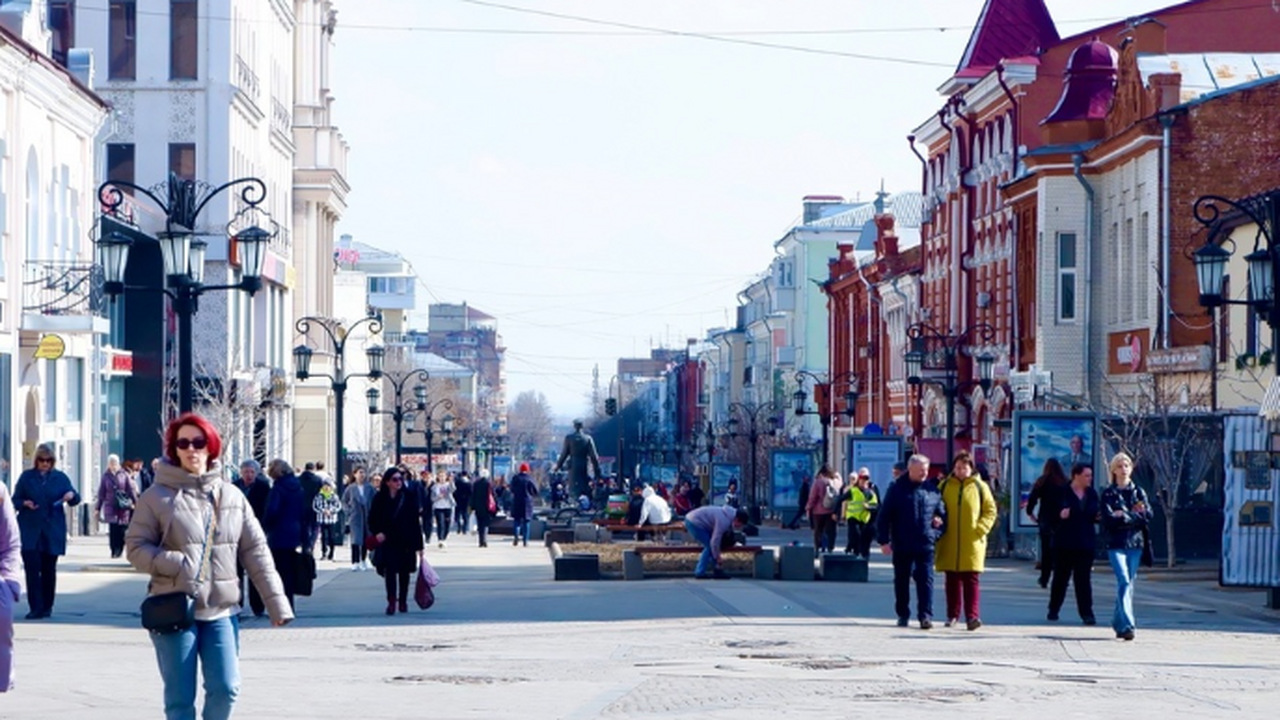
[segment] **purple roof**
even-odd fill
[[[1043,0],[987,0],[957,69],[956,76],[983,76],[1002,60],[1034,55],[1058,42],[1060,37]]]
[[[1048,123],[1076,120],[1096,120],[1105,119],[1114,96],[1117,71],[1117,51],[1096,38],[1079,46],[1072,54],[1067,65],[1066,80],[1063,92],[1056,107],[1041,123]]]

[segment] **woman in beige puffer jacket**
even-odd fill
[[[195,621],[191,627],[172,633],[150,632],[163,681],[166,718],[195,717],[197,662],[202,665],[206,692],[204,718],[228,718],[239,690],[238,649],[240,586],[237,577],[237,560],[243,565],[263,599],[273,625],[281,626],[293,618],[263,533],[243,493],[223,480],[219,455],[222,444],[213,426],[203,417],[189,413],[174,420],[165,432],[165,456],[158,465],[155,482],[140,498],[125,537],[129,563],[150,575],[149,596],[182,590],[195,598]],[[206,570],[204,558],[206,534],[216,515]]]

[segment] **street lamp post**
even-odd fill
[[[447,412],[453,408],[453,401],[446,397],[429,404],[426,394],[426,389],[422,387],[423,391],[420,395],[420,403],[417,408],[418,412],[425,417],[424,430],[416,430],[410,426],[406,432],[424,434],[426,440],[427,460],[427,471],[433,471],[433,458],[435,450],[434,440],[435,432],[435,411],[443,406],[447,414],[440,420],[440,430],[445,436],[445,444],[454,431],[454,417]],[[462,447],[463,451],[463,470],[465,470],[466,451],[464,438]]]
[[[392,416],[395,427],[395,462],[399,466],[402,456],[402,421],[416,411],[423,411],[427,397],[427,389],[424,384],[430,379],[427,370],[419,369],[399,377],[386,376],[394,391],[394,402],[392,410],[381,410],[380,392],[377,387],[368,388],[367,395],[370,415],[384,414]],[[412,378],[416,378],[419,384],[412,389],[414,397],[407,400],[402,396],[406,382]]]
[[[192,411],[194,398],[193,341],[193,316],[198,310],[198,298],[211,290],[240,290],[252,296],[262,287],[261,275],[268,243],[277,234],[255,225],[233,232],[232,227],[240,217],[256,212],[266,196],[266,183],[255,177],[240,178],[216,187],[190,180],[184,180],[171,173],[168,182],[149,189],[124,181],[107,181],[97,188],[105,215],[117,216],[126,199],[125,190],[132,190],[150,199],[165,214],[165,228],[157,237],[162,255],[167,283],[160,285],[131,286],[124,283],[129,253],[134,241],[124,233],[110,232],[96,242],[100,263],[104,269],[104,292],[113,297],[127,291],[163,293],[170,298],[177,321],[179,411]],[[227,285],[205,285],[203,281],[207,243],[196,236],[196,223],[201,213],[211,200],[227,189],[242,185],[240,196],[245,206],[226,226],[226,232],[241,266],[241,282]],[[156,195],[163,190],[169,199],[163,200]]]
[[[822,406],[829,401],[828,392],[834,383],[830,383],[807,371],[799,370],[795,376],[798,388],[792,395],[795,416],[818,415],[822,429],[821,454],[823,463],[828,462],[829,430],[832,419],[831,408]],[[840,376],[848,379],[848,389],[845,394],[846,405],[844,414],[852,420],[858,396],[856,377],[850,374]],[[815,401],[819,404],[815,410],[806,410],[808,394],[804,389],[804,377],[812,378],[815,388]],[[817,392],[820,386],[824,392]]]
[[[744,415],[749,422],[747,437],[750,448],[751,479],[748,496],[749,509],[752,524],[759,524],[761,513],[758,498],[758,479],[757,475],[758,445],[761,435],[759,431],[766,414],[769,434],[776,433],[778,425],[777,409],[772,402],[756,406],[735,402],[729,405],[728,410],[730,417],[728,421],[730,439],[736,439],[740,434],[738,430],[740,422],[736,414]]]
[[[329,340],[334,356],[333,373],[311,373],[311,362],[315,351],[307,345],[298,345],[293,351],[296,379],[304,381],[313,376],[329,378],[335,401],[335,422],[334,435],[336,460],[334,473],[345,473],[345,460],[346,454],[344,442],[345,393],[349,379],[359,377],[377,380],[383,376],[385,350],[380,346],[370,346],[365,351],[369,366],[368,373],[345,373],[345,357],[346,343],[354,331],[362,325],[367,325],[371,336],[379,333],[383,325],[377,316],[362,317],[346,329],[333,320],[312,316],[304,316],[295,322],[296,331],[304,336],[309,335],[313,322]]]
[[[923,323],[916,323],[906,329],[911,348],[904,354],[908,384],[914,385],[930,384],[939,388],[945,396],[947,405],[946,463],[950,463],[954,453],[955,417],[955,400],[960,391],[975,385],[973,381],[960,379],[958,358],[964,346],[972,344],[971,337],[983,343],[991,343],[995,337],[995,328],[985,323],[976,324],[957,334],[947,334]],[[982,354],[974,358],[979,378],[976,385],[987,391],[992,384],[994,359],[990,355]],[[942,376],[923,376],[923,370],[942,370]]]
[[[1203,307],[1212,308],[1224,305],[1249,305],[1266,321],[1272,330],[1272,348],[1276,348],[1280,339],[1280,303],[1276,303],[1276,289],[1280,284],[1280,249],[1275,235],[1280,228],[1280,189],[1235,200],[1209,194],[1198,198],[1193,205],[1194,218],[1209,230],[1205,245],[1192,254],[1199,287],[1199,302]],[[1225,297],[1224,279],[1228,263],[1233,251],[1226,250],[1221,244],[1234,226],[1251,220],[1257,227],[1252,251],[1244,257],[1248,268],[1248,291],[1246,300],[1235,300]]]

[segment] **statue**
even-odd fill
[[[566,459],[570,460],[569,466],[571,486],[575,495],[589,494],[591,477],[588,472],[588,462],[594,470],[594,477],[598,479],[601,475],[599,459],[593,438],[583,431],[583,422],[580,418],[573,421],[574,431],[565,436],[562,451],[554,469],[555,473],[561,471]]]

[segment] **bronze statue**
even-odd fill
[[[588,471],[588,462],[594,470],[594,477],[598,479],[601,475],[599,459],[593,438],[583,431],[583,422],[580,418],[573,421],[574,431],[565,436],[562,451],[554,469],[555,473],[561,471],[566,459],[570,460],[569,466],[571,486],[575,495],[590,494],[590,477]]]

